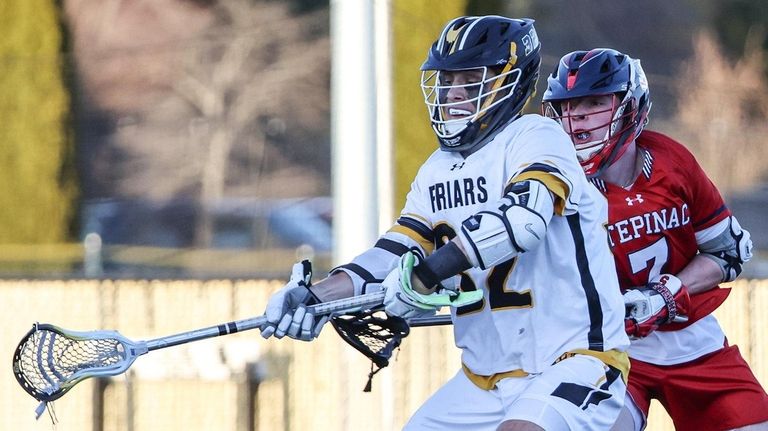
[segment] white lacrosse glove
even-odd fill
[[[639,339],[647,336],[664,324],[672,322],[684,322],[688,320],[687,315],[691,305],[688,291],[679,278],[670,274],[662,274],[651,279],[646,286],[627,290],[623,296],[626,310],[625,325],[625,330],[630,339]]]
[[[268,302],[265,313],[268,322],[261,327],[261,334],[265,339],[274,336],[279,339],[287,335],[291,338],[303,341],[310,341],[318,336],[323,326],[328,321],[329,316],[316,316],[308,310],[307,306],[322,302],[308,289],[311,285],[311,264],[307,259],[299,263],[294,264],[289,282],[281,289],[272,295]]]
[[[434,315],[442,306],[452,306],[459,307],[480,301],[483,297],[483,292],[479,290],[467,292],[460,292],[449,290],[444,288],[429,295],[420,294],[413,289],[412,284],[413,268],[418,264],[416,255],[409,251],[401,257],[397,268],[390,272],[382,284],[385,289],[385,296],[384,303],[386,313],[392,316],[397,316],[406,319],[416,317],[426,317]]]

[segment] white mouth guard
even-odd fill
[[[449,108],[448,112],[450,115],[461,116],[467,116],[472,114],[472,112],[464,109],[456,108]]]

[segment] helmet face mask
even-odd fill
[[[542,114],[559,122],[570,136],[576,148],[578,158],[588,177],[598,176],[615,161],[619,159],[642,131],[648,120],[648,115],[651,105],[647,81],[639,61],[617,51],[609,49],[595,49],[590,51],[576,51],[563,56],[552,75],[548,79],[548,86],[542,101]],[[601,98],[604,103],[595,103],[603,107],[583,108]],[[601,117],[603,123],[590,121],[588,117]],[[610,96],[610,103],[604,102]]]
[[[622,137],[634,127],[632,117],[636,111],[631,106],[632,100],[621,94],[610,94],[598,96],[586,96],[582,98],[568,99],[561,102],[557,101],[546,104],[544,115],[554,119],[559,122],[570,136],[576,150],[578,160],[588,175],[594,174],[599,167],[603,166],[603,161],[612,155],[615,148],[622,146]],[[613,160],[617,159],[621,155],[617,153]]]
[[[443,151],[471,152],[490,140],[509,122],[516,118],[532,94],[537,80],[540,61],[540,45],[533,24],[533,20],[504,18],[499,16],[484,16],[480,17],[459,17],[448,23],[430,49],[428,56],[421,68],[422,72],[421,86],[433,129]]]
[[[422,91],[432,122],[433,128],[438,137],[449,142],[458,136],[473,124],[480,122],[488,114],[511,97],[519,81],[520,75],[520,69],[515,69],[498,73],[494,72],[493,68],[485,67],[455,71],[440,70],[434,71],[430,70],[422,72]]]

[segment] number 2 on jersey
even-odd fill
[[[514,267],[516,262],[514,258],[493,267],[487,277],[486,283],[488,288],[489,295],[488,296],[491,310],[506,308],[519,308],[532,307],[533,302],[531,291],[527,290],[523,292],[509,291],[505,291],[504,286],[507,278]],[[435,245],[438,249],[456,236],[455,230],[449,225],[442,223],[434,227],[435,241]],[[486,298],[476,303],[457,308],[457,315],[464,315],[484,309]],[[469,275],[462,273],[460,286],[462,291],[470,291],[477,290],[477,287]]]

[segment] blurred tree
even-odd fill
[[[764,0],[713,0],[709,8],[710,14],[708,18],[710,28],[713,29],[724,49],[724,53],[728,59],[734,60],[746,54],[746,46],[748,40],[755,38],[762,50],[768,50],[768,3]]]
[[[504,15],[503,11],[508,2],[504,0],[468,0],[465,14],[473,16],[488,15]],[[516,3],[519,8],[528,1],[526,0],[518,0]]]
[[[284,134],[289,112],[277,102],[294,97],[297,103],[288,104],[294,114],[324,104],[323,91],[300,92],[302,86],[327,88],[327,72],[308,76],[306,64],[321,64],[328,59],[328,41],[322,41],[300,56],[280,56],[277,41],[264,37],[255,37],[249,32],[237,32],[225,44],[206,45],[192,51],[182,76],[173,85],[174,91],[190,104],[199,115],[196,128],[191,137],[199,150],[200,157],[196,167],[187,173],[200,178],[199,204],[201,208],[195,243],[199,246],[209,247],[211,243],[214,219],[207,207],[224,199],[227,180],[232,184],[242,182],[230,174],[237,171],[237,160],[251,159],[255,166],[265,167],[269,134]],[[218,3],[212,10],[218,23],[227,23],[232,29],[245,29],[260,28],[265,37],[270,25],[262,19],[265,8],[272,10],[272,19],[285,14],[283,4],[269,4],[254,8],[248,0],[229,0]],[[281,30],[294,35],[302,33],[300,18],[296,17],[280,24]],[[280,92],[285,82],[297,83],[290,91]],[[240,157],[233,157],[240,141]],[[248,182],[247,187],[261,186]],[[208,67],[199,67],[207,61]]]
[[[307,1],[243,0],[167,0],[148,2],[123,2],[118,9],[113,2],[67,0],[67,10],[73,25],[75,50],[82,87],[80,134],[83,157],[88,186],[86,200],[109,198],[160,202],[183,201],[195,206],[195,220],[189,219],[197,236],[192,241],[201,248],[210,244],[212,220],[208,210],[226,199],[283,198],[328,195],[330,163],[329,120],[330,45],[327,2],[324,7],[310,8]]]
[[[765,54],[760,47],[749,47],[744,56],[732,61],[727,57],[711,33],[703,32],[697,36],[693,55],[684,65],[683,72],[676,82],[677,94],[676,114],[667,121],[660,121],[659,127],[667,129],[690,148],[706,171],[724,194],[746,189],[767,178],[764,160],[768,157],[768,147],[764,143],[764,138],[768,132],[768,86],[765,81]]]
[[[411,183],[418,169],[430,154],[438,148],[437,140],[430,126],[429,119],[420,86],[420,67],[424,60],[431,45],[435,40],[446,23],[454,18],[465,14],[466,0],[436,0],[416,2],[405,0],[393,0],[392,5],[392,20],[394,45],[393,54],[394,105],[395,175],[395,211],[399,211],[403,204]]]
[[[321,1],[317,0],[249,0],[256,4],[262,2],[277,2],[289,4],[291,13],[296,14],[302,14],[315,11],[322,9],[329,9],[329,1],[325,0]]]
[[[0,163],[0,243],[56,243],[71,240],[76,212],[77,187],[75,174],[72,130],[69,123],[70,97],[66,88],[66,62],[62,54],[66,41],[60,19],[60,2],[49,0],[3,0],[0,4],[0,28],[4,32],[0,42],[0,116],[3,125],[0,129],[0,141],[3,147]]]
[[[638,2],[617,2],[613,0],[536,0],[537,1],[506,2],[504,15],[534,17],[542,49],[541,75],[538,85],[538,100],[546,87],[546,79],[562,55],[575,50],[583,50],[598,47],[610,47],[641,59],[653,87],[655,101],[652,116],[656,118],[670,116],[674,98],[674,85],[669,78],[677,74],[683,61],[692,54],[692,35],[700,25],[702,4],[697,0],[672,1],[664,0],[646,0]],[[527,112],[538,112],[538,103],[530,103]]]

